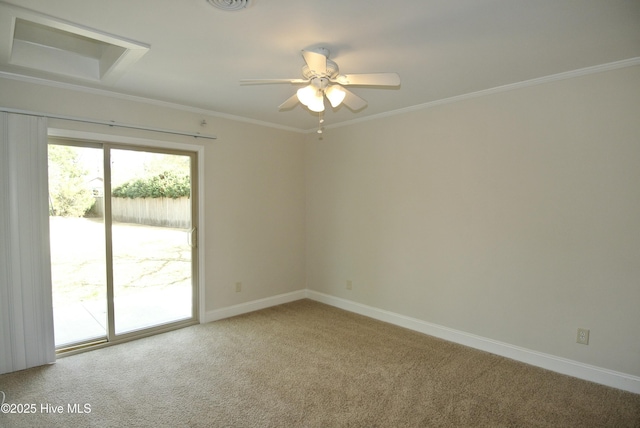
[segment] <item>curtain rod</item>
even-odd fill
[[[0,112],[26,115],[44,117],[52,119],[56,119],[65,120],[83,123],[93,124],[131,129],[148,131],[174,135],[186,136],[190,137],[214,140],[218,138],[213,135],[204,135],[197,133],[190,133],[151,127],[147,127],[120,123],[113,121],[104,121],[89,119],[84,119],[70,116],[51,114],[40,113],[31,111],[7,108],[0,108]]]

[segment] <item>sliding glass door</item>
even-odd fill
[[[196,269],[196,193],[195,153],[103,144],[88,144],[52,140],[49,149],[50,212],[54,316],[57,349],[67,349],[102,341],[111,341],[195,321],[197,304]]]

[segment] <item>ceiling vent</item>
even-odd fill
[[[24,74],[25,70],[30,70],[29,74],[35,77],[49,78],[53,75],[75,79],[80,79],[112,84],[125,72],[126,68],[135,62],[149,50],[149,46],[109,34],[33,12],[28,10],[0,3],[0,10],[2,17],[0,28],[7,29],[8,34],[0,34],[0,70]]]
[[[241,10],[247,8],[250,4],[250,0],[207,0],[207,2],[216,8],[228,11],[236,11]]]

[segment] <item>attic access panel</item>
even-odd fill
[[[19,8],[0,3],[3,17],[0,28],[10,29],[10,34],[2,34],[4,40],[0,40],[0,66],[12,72],[17,67],[20,71],[31,70],[32,74],[38,77],[53,75],[106,83],[112,83],[123,74],[127,67],[134,63],[149,50],[149,46],[109,34]]]

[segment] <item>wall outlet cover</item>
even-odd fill
[[[588,345],[589,341],[589,331],[588,329],[578,328],[577,334],[577,338],[576,342],[580,344]]]

